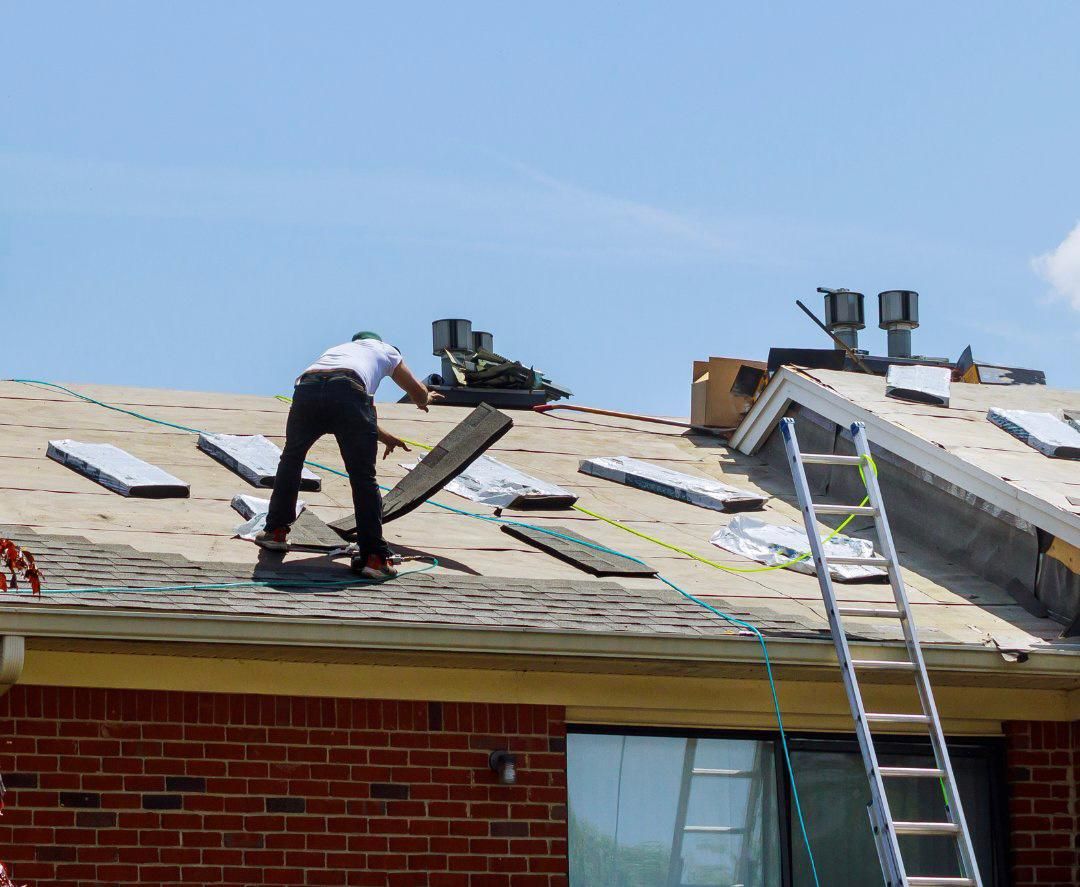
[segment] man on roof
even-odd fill
[[[302,471],[309,449],[325,434],[335,435],[349,477],[356,519],[358,555],[352,563],[364,577],[379,580],[393,577],[397,571],[390,561],[392,553],[382,534],[382,500],[376,478],[377,451],[380,440],[385,446],[384,458],[397,448],[409,449],[403,441],[379,427],[373,397],[381,381],[388,375],[405,392],[413,403],[424,411],[442,395],[430,391],[406,366],[399,351],[371,330],[357,333],[351,342],[331,347],[297,378],[286,427],[286,442],[280,459],[264,529],[254,540],[265,549],[287,550],[289,525],[294,521]]]

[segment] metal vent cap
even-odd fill
[[[472,328],[472,321],[465,319],[441,319],[432,322],[433,346],[433,352],[434,356],[441,356],[445,350],[454,353],[470,352],[474,350]]]
[[[879,326],[883,329],[897,328],[906,329],[913,329],[919,327],[918,306],[919,295],[916,291],[902,290],[891,290],[879,292]]]

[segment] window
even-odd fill
[[[574,733],[568,738],[568,781],[570,788],[570,862],[572,887],[615,885],[622,887],[647,887],[715,884],[772,887],[780,884],[780,847],[774,743],[750,739],[724,739],[586,734]]]
[[[605,732],[580,727],[568,736],[569,843],[570,887],[813,887],[808,859],[791,806],[786,774],[776,735],[676,735],[639,731]],[[853,738],[789,737],[789,748],[821,884],[881,884],[881,873],[867,819],[868,785]],[[985,885],[1005,885],[1005,829],[1002,822],[1003,799],[997,746],[983,742],[959,742],[949,745]],[[941,819],[941,790],[934,780],[891,780],[888,795],[896,819]],[[952,841],[946,838],[901,838],[909,874],[957,874]],[[883,765],[929,766],[929,748],[910,741],[882,739],[877,744]]]

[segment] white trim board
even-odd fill
[[[873,444],[914,464],[947,482],[954,484],[1008,513],[1032,524],[1075,546],[1080,547],[1080,516],[1070,513],[925,439],[879,416],[820,383],[802,371],[784,367],[775,375],[731,438],[730,446],[747,455],[753,454],[761,447],[792,404],[798,404],[842,426],[862,421]],[[987,422],[988,436],[1000,430]]]

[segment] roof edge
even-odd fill
[[[918,465],[923,469],[1032,524],[1080,548],[1080,527],[1070,522],[1037,497],[1009,484],[1001,478],[881,418],[800,371],[784,367],[775,375],[731,438],[730,446],[749,456],[759,449],[792,403],[797,403],[840,425],[857,421],[865,424],[872,443]]]
[[[757,639],[736,634],[696,638],[620,633],[552,631],[375,622],[337,622],[332,620],[214,615],[168,614],[105,610],[100,612],[55,608],[43,612],[22,607],[0,607],[6,632],[30,637],[99,640],[325,648],[350,648],[374,651],[505,654],[538,658],[567,657],[615,661],[624,660],[688,663],[760,664],[763,656]],[[1009,681],[1019,676],[1080,679],[1075,652],[1059,650],[1033,650],[1025,663],[1009,663],[995,650],[955,645],[923,646],[929,670],[979,674],[983,679]],[[773,666],[836,670],[838,666],[830,639],[768,638],[769,654]],[[856,643],[851,646],[867,658],[902,647],[900,642],[884,644]]]

